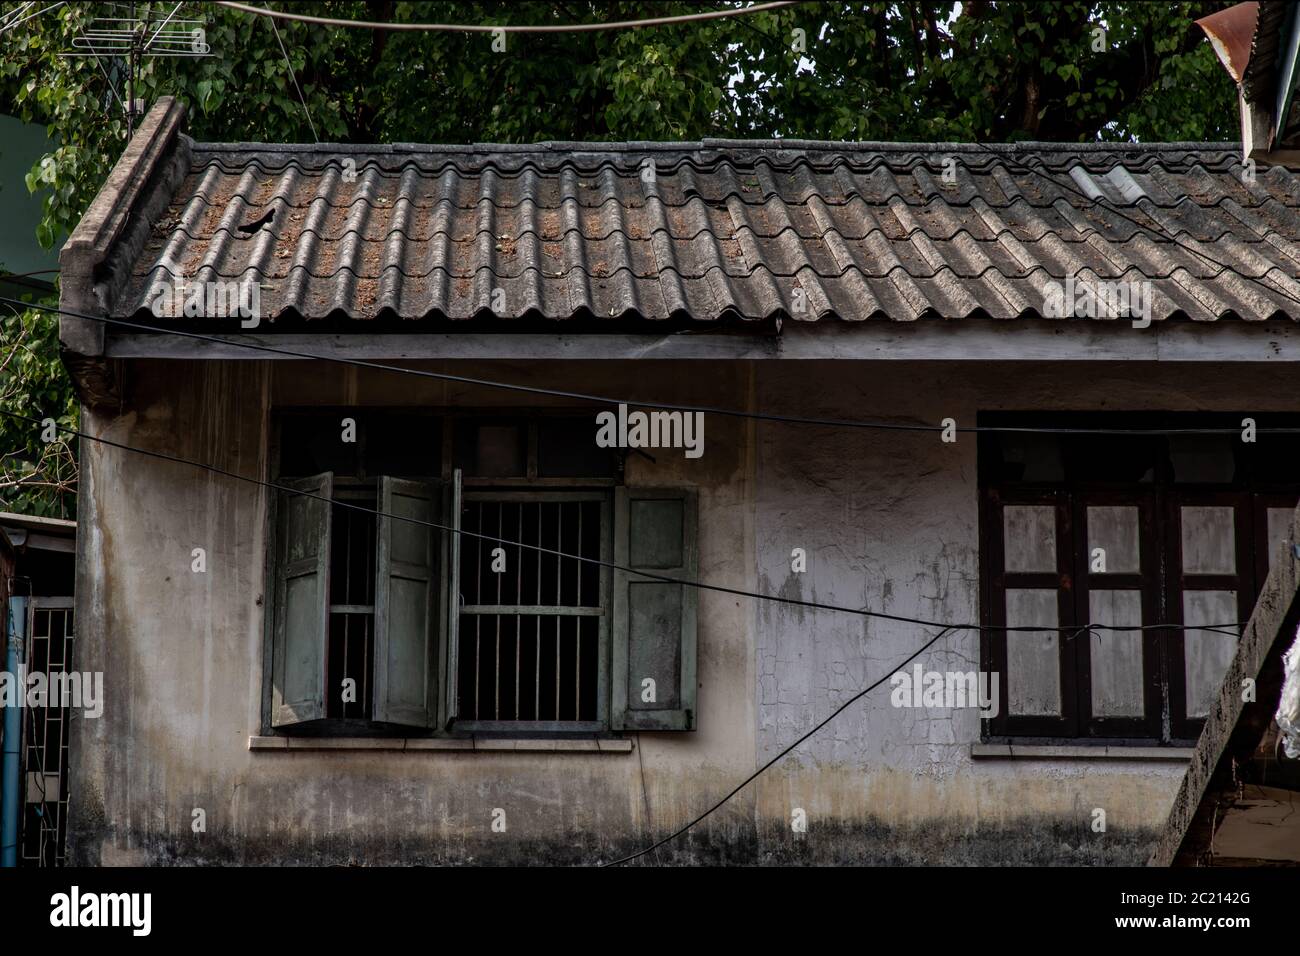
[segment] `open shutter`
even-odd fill
[[[654,730],[692,730],[696,723],[696,588],[621,571],[614,572],[611,726],[615,729]],[[697,573],[697,501],[695,491],[677,489],[663,490],[617,488],[615,507],[615,564],[668,577],[694,581]]]
[[[333,473],[325,473],[304,479],[283,482],[288,491],[281,491],[277,509],[277,546],[272,701],[272,726],[279,728],[325,717],[325,661],[329,620],[328,609]]]
[[[429,729],[436,724],[437,670],[435,663],[438,637],[437,610],[441,597],[438,575],[441,533],[430,524],[441,524],[441,482],[426,483],[381,477],[379,499],[382,516],[378,519],[374,659],[374,721]]]
[[[445,652],[442,659],[447,662],[444,698],[446,705],[444,726],[449,729],[458,716],[458,686],[459,620],[461,603],[459,575],[461,546],[462,472],[457,468],[444,492],[442,524],[452,530],[443,535],[446,572],[442,576],[444,613],[440,616]]]

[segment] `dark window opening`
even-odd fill
[[[441,468],[441,420],[438,416],[373,410],[340,409],[336,412],[286,413],[281,418],[279,472],[280,477],[301,477],[330,472],[338,477],[371,478],[381,475],[428,477],[439,475]],[[352,419],[355,429],[346,424],[344,419]]]
[[[375,509],[376,493],[373,485],[336,489],[332,513],[329,637],[326,664],[326,716],[330,718],[366,719],[371,718],[374,603],[376,544],[376,515],[347,505]]]

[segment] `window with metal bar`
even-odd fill
[[[68,727],[72,709],[66,701],[47,700],[34,706],[24,707],[26,724],[24,735],[24,811],[21,819],[20,860],[23,866],[60,866],[64,865],[69,797]],[[28,673],[45,673],[52,684],[56,677],[71,672],[74,639],[72,598],[36,598],[29,603],[26,658]]]
[[[273,595],[268,634],[264,711],[271,732],[328,735],[506,731],[548,733],[599,732],[610,727],[609,676],[612,576],[599,565],[545,551],[612,560],[614,491],[622,459],[594,445],[591,415],[535,415],[499,410],[487,415],[341,408],[331,411],[287,411],[279,419],[275,474],[290,486],[275,501],[267,585]],[[377,511],[398,511],[450,524],[460,499],[461,474],[467,493],[459,510],[466,537],[442,540],[375,516]],[[505,542],[473,538],[475,531]]]
[[[461,544],[459,652],[457,658],[458,728],[473,730],[596,730],[606,722],[606,663],[609,581],[606,567],[579,558],[608,559],[610,507],[606,493],[596,492],[467,492],[461,527],[468,532]],[[513,543],[501,544],[472,535],[481,534]],[[536,548],[578,556],[564,559]]]
[[[344,485],[336,488],[332,514],[333,525],[329,609],[329,640],[326,658],[326,716],[330,718],[365,719],[370,718],[373,680],[372,670],[375,600],[376,515],[346,505],[360,504],[367,508],[375,508],[376,491],[372,482],[351,487]]]

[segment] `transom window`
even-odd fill
[[[990,735],[1188,741],[1199,734],[1288,523],[1300,488],[1286,462],[1300,459],[1294,436],[1259,435],[1253,444],[1232,435],[1116,436],[985,432],[980,438],[983,622],[992,627],[983,637],[984,666],[1001,676],[999,714],[987,725]],[[1026,417],[988,414],[979,423],[1132,429],[1239,428],[1244,416],[1127,415]],[[1258,427],[1287,422],[1256,415]],[[1133,630],[1082,629],[1089,624]]]

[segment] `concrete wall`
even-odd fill
[[[266,492],[255,485],[85,442],[79,516],[78,669],[104,671],[108,701],[101,719],[74,718],[71,853],[81,863],[252,862],[591,862],[633,849],[691,819],[867,683],[889,673],[927,637],[918,627],[702,592],[699,599],[699,730],[683,734],[642,734],[629,753],[249,751],[248,738],[261,730]],[[977,712],[893,709],[887,685],[853,706],[697,829],[649,859],[671,861],[1141,862],[1178,785],[1184,765],[1169,762],[971,760],[979,728]],[[977,450],[970,434],[949,446],[932,434],[819,429],[708,416],[701,460],[659,451],[656,463],[629,456],[628,484],[696,486],[700,495],[700,577],[727,586],[941,620],[978,620]],[[969,363],[643,363],[446,363],[428,368],[592,392],[811,415],[973,423],[978,409],[1294,409],[1286,367],[1195,368],[1102,365],[1004,366]],[[89,433],[265,478],[270,407],[293,405],[518,405],[517,395],[313,363],[175,363],[136,361],[124,367],[126,399],[120,416],[85,415]],[[965,631],[942,640],[920,660],[929,669],[978,670],[978,636]],[[793,837],[788,822],[794,807],[806,810],[810,832]],[[790,573],[793,547],[808,551],[808,573]],[[189,570],[193,547],[207,548],[207,574]],[[1088,829],[1095,806],[1107,811],[1107,833]],[[507,812],[507,833],[491,832],[492,809]],[[195,807],[206,811],[207,832],[191,832]]]

